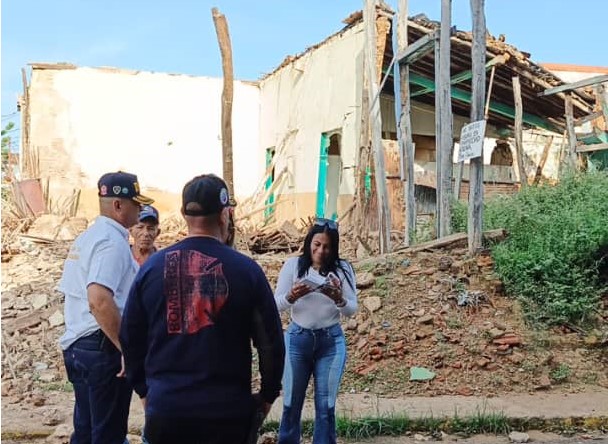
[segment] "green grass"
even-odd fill
[[[339,416],[336,421],[337,436],[348,439],[364,439],[379,436],[400,436],[410,432],[418,432],[437,433],[442,431],[451,434],[470,435],[482,433],[495,434],[505,434],[511,430],[508,420],[502,413],[492,413],[478,412],[477,414],[465,417],[461,417],[456,414],[450,418],[438,418],[431,416],[413,419],[405,415],[397,415],[378,417],[369,417],[354,419]],[[312,436],[314,424],[312,420],[303,420],[302,425],[302,435],[306,437]],[[267,421],[263,427],[263,432],[278,431],[278,421]]]

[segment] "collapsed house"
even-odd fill
[[[27,108],[23,149],[35,155],[40,178],[50,178],[49,190],[58,197],[78,188],[84,190],[79,202],[84,212],[95,206],[95,181],[102,172],[118,168],[138,173],[142,185],[158,200],[161,210],[177,210],[181,186],[196,173],[222,171],[220,129],[221,79],[151,73],[105,68],[83,68],[65,64],[32,64],[31,82],[26,92]],[[281,65],[257,82],[235,82],[233,118],[235,188],[242,216],[259,220],[300,220],[313,215],[332,218],[344,217],[352,208],[355,195],[362,192],[370,203],[373,199],[372,173],[365,115],[368,111],[364,62],[365,33],[361,12],[348,16],[345,28],[298,55],[287,57]],[[564,93],[538,96],[544,91],[564,84],[554,73],[531,61],[529,56],[499,38],[487,37],[486,73],[493,83],[488,95],[484,177],[486,194],[515,192],[521,179],[513,165],[513,130],[515,114],[512,77],[520,77],[523,107],[524,151],[529,174],[534,175],[540,165],[541,175],[556,178],[564,149],[563,135],[568,125],[564,110]],[[438,24],[421,15],[408,20],[408,42],[428,49],[410,64],[411,117],[415,156],[416,207],[422,215],[435,211],[435,53],[427,47],[438,36]],[[388,189],[393,228],[403,227],[403,183],[400,176],[394,85],[390,69],[393,58],[391,11],[378,8],[376,20],[378,81],[386,77],[379,97]],[[455,32],[451,39],[451,104],[453,112],[453,137],[457,144],[461,129],[469,120],[471,96],[471,33]],[[583,90],[570,91],[574,119],[583,119],[597,111],[596,96]],[[460,198],[468,194],[468,168],[464,165]],[[372,229],[377,223],[371,214],[368,221]]]

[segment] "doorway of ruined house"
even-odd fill
[[[325,133],[322,133],[321,137],[319,163],[319,168],[317,192],[316,216],[336,220],[338,216],[337,209],[342,167],[341,152],[341,133],[339,130]]]
[[[264,203],[265,207],[264,212],[264,216],[265,222],[269,222],[273,215],[274,214],[275,206],[273,205],[275,201],[275,196],[273,191],[266,199]],[[275,154],[275,147],[271,147],[266,149],[265,165],[267,172],[273,161]],[[267,174],[264,188],[267,190],[272,186],[275,178],[275,170],[274,165],[271,170]]]

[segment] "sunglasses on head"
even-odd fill
[[[338,231],[338,223],[335,221],[330,219],[322,218],[317,218],[314,224],[318,226],[325,227],[329,229]]]

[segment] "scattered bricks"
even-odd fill
[[[357,342],[356,347],[357,350],[361,350],[367,346],[368,345],[368,341],[366,338],[362,338]]]
[[[450,269],[450,273],[454,275],[456,275],[460,274],[463,266],[463,262],[461,261],[455,261],[451,264]]]
[[[346,330],[355,330],[357,329],[358,323],[356,319],[351,318],[351,319],[348,320],[346,328],[348,329]]]
[[[381,348],[379,347],[374,347],[370,350],[369,354],[372,360],[378,361],[382,359],[383,357],[383,352]]]
[[[487,268],[492,267],[494,266],[494,262],[491,256],[479,256],[477,259],[477,263],[478,267],[483,268]]]
[[[377,363],[373,363],[361,366],[354,371],[360,376],[364,376],[368,374],[376,369],[378,365]]]
[[[502,330],[497,328],[493,328],[488,331],[488,332],[491,337],[493,340],[501,337],[506,333]]]
[[[485,369],[489,371],[494,371],[498,369],[499,368],[498,364],[494,363],[495,362],[490,362],[490,363],[486,365]]]
[[[458,395],[465,396],[471,396],[475,393],[473,391],[470,387],[464,386],[460,386],[456,388],[456,392]]]
[[[493,344],[497,345],[501,345],[518,346],[522,344],[522,341],[520,337],[514,334],[510,333],[496,339],[493,340]]]
[[[416,265],[413,265],[409,267],[403,274],[407,276],[408,275],[416,275],[420,274],[421,270],[421,268],[420,267]]]
[[[421,325],[425,325],[432,324],[433,322],[433,316],[431,315],[425,315],[416,320],[416,324]]]
[[[438,270],[444,272],[448,271],[452,265],[454,261],[451,257],[448,256],[444,256],[439,259],[438,266]]]
[[[475,363],[479,368],[483,368],[491,362],[488,359],[483,357],[476,360]]]
[[[548,375],[547,374],[543,374],[539,379],[538,384],[535,388],[537,390],[543,390],[551,388],[551,381]]]
[[[461,369],[462,367],[462,362],[458,361],[457,361],[453,363],[452,362],[451,367],[452,367],[456,369]]]

